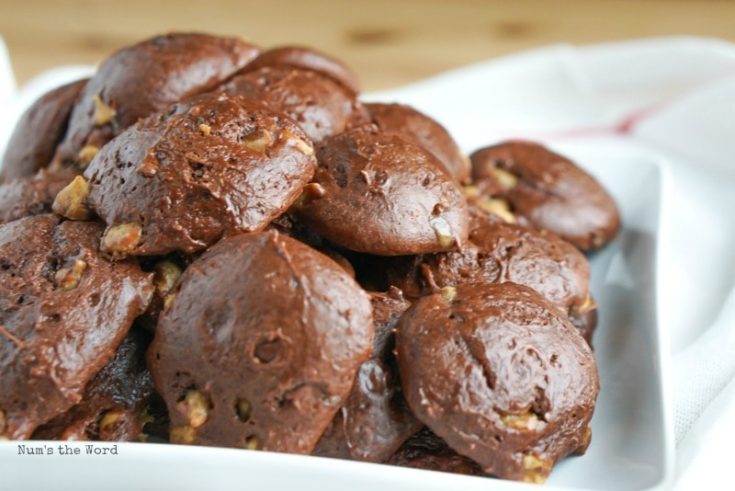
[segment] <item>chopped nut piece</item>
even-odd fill
[[[145,427],[149,424],[155,422],[156,420],[150,413],[150,406],[146,406],[144,410],[140,412],[139,417],[139,422],[141,431],[135,438],[136,441],[143,442],[147,442],[149,437]]]
[[[180,426],[171,427],[169,434],[169,439],[171,443],[185,444],[189,444],[193,443],[195,439],[196,433],[195,429],[188,425]]]
[[[533,454],[524,454],[522,460],[523,470],[523,482],[538,484],[543,484],[546,480],[552,468],[553,463],[549,460],[541,458]]]
[[[286,140],[287,143],[293,146],[302,153],[307,156],[310,156],[314,154],[314,149],[312,144],[298,137],[288,130],[284,130],[281,134],[281,137]]]
[[[200,123],[198,127],[201,132],[206,136],[209,136],[211,133],[211,127],[208,125],[204,123]]]
[[[245,422],[249,419],[251,410],[251,405],[249,401],[245,399],[240,399],[237,403],[236,408],[237,414],[240,421]]]
[[[108,105],[103,101],[99,95],[93,96],[94,106],[94,115],[95,125],[100,126],[108,124],[116,115],[116,111],[112,107]]]
[[[183,401],[179,402],[178,406],[179,410],[187,416],[190,427],[197,428],[201,426],[207,421],[210,403],[208,399],[201,391],[191,389],[187,391]]]
[[[335,406],[339,405],[341,408],[342,404],[342,399],[340,396],[336,395],[332,395],[325,398],[324,397],[325,402],[329,405]]]
[[[508,223],[515,223],[516,221],[515,215],[510,211],[510,206],[506,200],[497,198],[487,200],[482,203],[481,204],[482,209],[499,217]]]
[[[182,269],[172,261],[165,260],[157,263],[154,268],[155,272],[153,281],[156,289],[159,294],[164,297],[172,290],[182,273]]]
[[[503,189],[508,190],[513,188],[517,185],[519,180],[517,176],[505,170],[496,167],[490,170],[490,173],[495,177],[499,184]]]
[[[80,259],[76,259],[71,267],[60,268],[55,274],[54,278],[57,286],[61,290],[66,291],[71,290],[77,287],[87,266],[86,262]]]
[[[148,406],[141,412],[140,416],[140,420],[141,426],[144,426],[150,423],[151,423],[155,422],[155,418],[154,416],[150,414],[150,406]]]
[[[325,189],[321,184],[317,183],[308,183],[303,189],[301,194],[294,204],[297,206],[302,206],[316,199],[323,197],[325,193]]]
[[[476,186],[472,185],[467,185],[462,187],[462,190],[465,196],[469,198],[475,198],[479,197],[480,193],[478,188]]]
[[[596,309],[597,305],[593,298],[588,293],[583,303],[577,306],[573,306],[572,309],[578,314],[584,314],[590,311]]]
[[[445,302],[449,303],[453,302],[456,297],[457,291],[455,287],[451,286],[448,286],[441,288],[440,293],[442,298]]]
[[[257,450],[261,448],[261,443],[257,436],[253,436],[246,437],[244,449],[245,448],[251,450]]]
[[[168,294],[164,299],[164,309],[168,309],[173,302],[175,298],[175,294],[171,293],[172,294]]]
[[[260,129],[255,132],[242,142],[243,145],[247,147],[262,153],[273,143],[273,137],[271,133],[266,130]]]
[[[589,445],[591,441],[592,436],[592,432],[591,427],[587,426],[585,429],[581,443],[580,448],[586,450]]]
[[[48,172],[52,174],[57,173],[62,170],[62,161],[61,157],[57,153],[53,158],[51,162],[48,167]]]
[[[86,168],[96,155],[99,151],[99,147],[92,145],[87,145],[82,148],[78,154],[79,163],[82,168]]]
[[[123,412],[119,410],[111,410],[105,412],[102,417],[99,424],[99,431],[103,432],[120,420],[123,416]]]
[[[90,192],[90,186],[83,176],[76,176],[71,182],[58,193],[52,206],[54,212],[71,220],[87,220],[92,216],[87,204],[87,198]]]
[[[291,143],[301,152],[306,156],[310,156],[314,154],[314,149],[312,145],[301,139],[296,139],[294,142],[292,139]]]
[[[453,244],[454,240],[451,227],[445,219],[441,217],[432,217],[429,222],[435,234],[437,242],[441,247],[445,248],[449,247]]]
[[[591,235],[591,239],[592,245],[594,248],[598,248],[604,245],[606,239],[605,238],[600,232],[593,232]]]
[[[321,184],[317,183],[310,183],[305,186],[302,193],[306,195],[310,200],[323,197],[325,193],[325,190]]]
[[[501,419],[502,423],[509,427],[518,430],[529,430],[533,431],[537,428],[539,421],[538,416],[532,412],[528,411],[520,414],[510,414],[502,416]]]
[[[139,244],[142,234],[142,227],[136,223],[126,223],[113,226],[107,229],[102,239],[102,244],[103,250],[110,253],[124,255],[133,251]]]

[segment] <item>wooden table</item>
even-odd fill
[[[95,63],[116,48],[159,32],[174,30],[195,30],[243,36],[265,46],[292,43],[312,45],[343,59],[358,71],[367,89],[381,89],[405,83],[457,66],[537,46],[558,42],[589,43],[638,37],[686,34],[719,37],[735,41],[735,0],[550,0],[543,1],[481,0],[372,0],[354,1],[322,0],[308,1],[270,0],[250,1],[228,0],[170,1],[140,0],[111,1],[77,0],[0,0],[0,33],[7,42],[18,79],[22,83],[45,69],[61,64]]]

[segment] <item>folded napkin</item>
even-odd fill
[[[725,472],[735,429],[735,202],[735,45],[718,40],[695,38],[665,38],[582,47],[554,46],[458,69],[399,89],[366,95],[371,100],[393,100],[412,104],[443,122],[467,151],[509,137],[531,138],[554,144],[583,139],[628,146],[657,155],[668,168],[671,182],[664,198],[658,278],[659,292],[658,304],[659,320],[665,328],[672,357],[672,399],[677,446],[676,489],[686,489],[712,482],[718,490],[732,479]],[[1,73],[9,68],[4,48],[0,45],[0,104],[7,109],[0,118],[0,152],[13,120],[41,91],[90,73],[90,67],[61,68],[34,80],[14,96],[12,78]]]

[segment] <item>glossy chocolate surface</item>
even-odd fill
[[[369,357],[374,330],[369,298],[349,276],[332,260],[297,241],[274,231],[238,235],[222,241],[189,266],[183,275],[171,306],[161,316],[148,359],[155,384],[168,406],[172,424],[172,436],[177,442],[251,448],[296,453],[310,453],[351,390],[359,365]],[[193,412],[191,403],[198,402],[197,412]]]
[[[40,425],[61,414],[80,402],[87,384],[112,357],[129,330],[133,320],[146,309],[152,292],[151,278],[132,261],[111,262],[99,253],[98,248],[103,227],[97,223],[62,221],[55,215],[39,215],[22,219],[0,226],[0,407],[5,419],[4,436],[11,439],[26,439]]]
[[[557,460],[588,445],[590,432],[589,425],[599,388],[597,369],[591,349],[569,321],[535,291],[511,283],[459,287],[419,299],[401,319],[397,328],[397,354],[405,397],[416,416],[453,449],[477,462],[486,473],[500,477],[535,482],[543,481]]]

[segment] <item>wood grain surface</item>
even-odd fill
[[[583,44],[640,37],[671,35],[700,35],[735,40],[735,0],[539,0],[535,1],[467,0],[374,0],[354,1],[320,0],[311,1],[283,0],[238,1],[232,0],[166,1],[144,0],[106,1],[80,0],[0,0],[0,33],[8,45],[19,84],[44,70],[62,64],[95,64],[114,49],[154,34],[174,30],[195,30],[242,36],[265,46],[293,43],[315,46],[345,60],[360,74],[366,89],[382,89],[406,83],[454,67],[546,44],[566,42]]]

